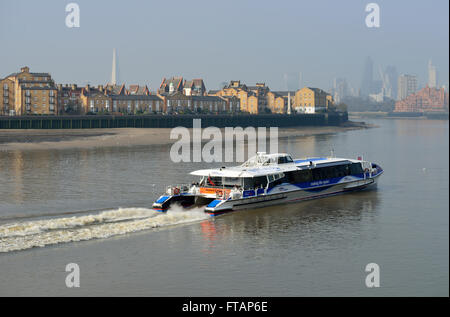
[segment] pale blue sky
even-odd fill
[[[440,84],[448,84],[449,54],[449,0],[420,0],[372,1],[348,0],[288,1],[242,0],[141,1],[83,0],[74,1],[56,0],[27,1],[21,0],[8,1],[0,0],[0,78],[27,64],[35,72],[50,72],[58,83],[103,84],[110,80],[113,47],[117,48],[120,80],[127,83],[147,84],[154,91],[159,85],[162,77],[181,75],[187,79],[200,77],[204,79],[208,89],[216,89],[221,82],[238,78],[249,84],[265,82],[274,90],[284,88],[283,74],[303,72],[303,84],[328,89],[334,77],[346,77],[354,88],[359,88],[365,56],[371,55],[376,67],[380,66],[395,65],[399,73],[410,73],[418,75],[420,84],[427,80],[427,62],[431,57],[438,70]],[[379,3],[381,13],[381,28],[370,29],[365,26],[365,6],[371,2]],[[81,13],[81,27],[69,29],[65,25],[65,5],[71,2],[79,3]],[[297,85],[299,79],[293,78],[293,86]]]

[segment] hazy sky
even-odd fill
[[[238,79],[250,84],[263,81],[275,90],[284,89],[283,73],[290,73],[291,89],[298,86],[298,73],[302,72],[303,84],[329,89],[334,77],[346,77],[354,88],[359,88],[366,56],[371,56],[374,61],[376,74],[379,66],[396,65],[398,73],[416,73],[422,85],[427,79],[427,64],[430,57],[438,70],[440,84],[447,84],[449,76],[449,0],[407,0],[371,1],[344,0],[292,1],[238,0],[217,1],[211,0],[172,1],[52,0],[16,0],[12,1],[0,0],[0,78],[26,65],[36,72],[49,72],[58,83],[104,84],[110,80],[113,48],[117,49],[120,81],[129,84],[148,84],[151,90],[157,89],[163,77],[180,75],[187,79],[200,77],[205,80],[208,89],[217,89],[221,82]],[[381,28],[368,28],[365,24],[365,5],[375,1],[380,7]],[[68,28],[65,24],[66,15],[65,6],[71,2],[78,3],[80,8],[80,28]]]

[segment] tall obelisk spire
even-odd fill
[[[112,66],[111,83],[112,85],[116,85],[116,50],[114,47],[113,52],[113,57]]]

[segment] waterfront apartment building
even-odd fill
[[[156,95],[152,95],[149,89],[146,85],[130,85],[127,89],[124,84],[121,85],[108,85],[106,93],[111,98],[112,104],[112,108],[109,110],[113,113],[134,114],[142,113],[140,114],[161,113],[165,111],[164,102],[162,98]]]
[[[49,73],[31,73],[28,66],[20,68],[20,72],[10,74],[0,81],[0,114],[5,115],[28,115],[32,114],[41,115],[58,115],[57,101],[58,91]]]
[[[245,112],[249,112],[248,109],[248,95],[249,97],[248,89],[246,85],[241,83],[239,80],[232,80],[228,85],[224,86],[221,90],[214,92],[210,92],[210,94],[213,94],[217,96],[224,97],[230,97],[234,96],[240,99],[240,111]]]
[[[163,98],[160,96],[151,94],[147,86],[131,85],[127,89],[124,84],[120,85],[100,85],[96,88],[88,85],[82,89],[81,97],[82,109],[84,114],[88,113],[95,114],[102,113],[121,114],[141,114],[160,113],[165,112],[165,107]]]
[[[112,98],[108,95],[106,90],[103,85],[99,85],[97,88],[86,85],[82,90],[80,97],[82,105],[82,110],[84,114],[95,114],[109,112],[112,110]]]
[[[74,114],[78,115],[84,113],[82,105],[81,94],[83,89],[75,84],[67,85],[57,84],[58,94],[58,114]]]
[[[233,103],[227,102],[227,99],[216,96],[201,96],[193,95],[187,96],[181,92],[177,92],[177,93],[169,95],[161,96],[164,98],[166,107],[166,113],[170,114],[179,113],[179,114],[186,113],[227,113],[235,111],[236,108],[231,108],[237,106],[234,98]]]
[[[224,97],[219,97],[225,100],[227,104],[226,109],[227,109],[226,112],[233,113],[241,112],[240,111],[240,100],[238,97],[234,96],[222,96]]]
[[[333,104],[333,100],[331,95],[319,88],[305,87],[296,91],[294,99],[294,107],[297,112],[313,114],[317,112],[323,112],[327,110],[329,106]]]
[[[288,112],[289,104],[292,106],[294,100],[295,92],[296,91],[269,91],[266,96],[267,104],[267,106],[271,113],[283,114],[287,114]]]
[[[415,93],[411,94],[404,99],[396,102],[394,112],[449,112],[449,95],[444,88],[437,89],[432,87],[427,86]]]
[[[238,80],[232,80],[229,84],[224,87],[220,90],[212,93],[218,96],[224,97],[228,97],[235,96],[240,99],[240,111],[245,112],[252,114],[265,113],[267,108],[267,93],[271,90],[263,83],[258,83],[254,86],[248,86],[242,83]]]
[[[398,93],[397,100],[402,100],[406,98],[408,96],[416,92],[417,90],[417,77],[414,75],[403,74],[399,76],[398,81]]]

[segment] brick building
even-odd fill
[[[415,93],[411,94],[404,99],[396,102],[394,112],[449,112],[449,96],[443,87],[439,89],[428,87],[428,86]]]
[[[36,73],[30,72],[29,67],[24,67],[20,68],[20,72],[13,73],[0,80],[0,114],[5,115],[28,115],[32,114],[49,115],[54,115],[58,114],[57,101],[58,92],[54,82],[49,73]]]
[[[77,86],[76,84],[67,85],[57,84],[58,94],[58,113],[62,115],[63,114],[80,114],[85,113],[82,106],[82,102],[81,98],[82,88]]]

